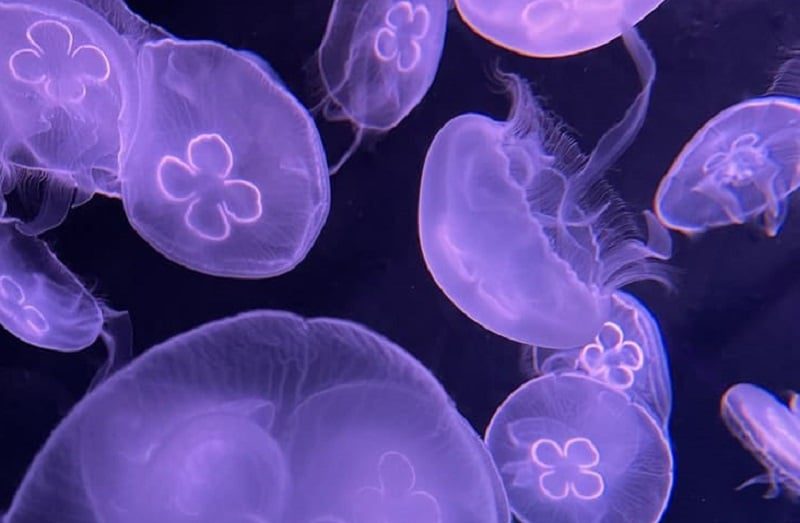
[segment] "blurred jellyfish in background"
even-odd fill
[[[478,114],[465,114],[448,122],[437,134],[425,159],[419,203],[419,234],[425,261],[437,284],[459,309],[489,330],[522,343],[555,348],[570,348],[592,341],[608,317],[611,293],[631,282],[651,279],[668,283],[665,264],[658,262],[671,256],[670,237],[650,213],[645,214],[648,238],[604,179],[604,173],[633,142],[644,120],[655,75],[655,63],[646,45],[634,30],[626,30],[623,38],[639,72],[643,88],[622,119],[601,137],[592,153],[586,158],[560,124],[543,111],[523,80],[514,75],[501,75],[514,99],[509,121],[499,122]]]
[[[779,232],[788,211],[788,198],[800,185],[800,57],[794,57],[783,64],[765,95],[749,99],[724,110],[707,122],[684,147],[660,183],[655,199],[655,211],[662,223],[668,227],[687,234],[700,233],[716,227],[758,221],[767,235],[774,236]]]
[[[599,47],[620,36],[624,26],[635,25],[661,4],[664,0],[455,0],[456,6],[463,20],[473,31],[497,45],[523,55],[542,57],[556,57],[572,55]]]
[[[208,324],[155,347],[86,396],[54,432],[30,467],[3,523],[94,522],[134,523],[151,522],[237,523],[302,522],[505,523],[510,520],[505,495],[497,470],[479,437],[457,411],[434,377],[400,348],[364,328],[345,321],[325,319],[305,320],[284,312],[253,312]],[[620,428],[636,428],[624,442],[645,432],[634,424]]]
[[[497,410],[487,430],[485,439],[506,487],[512,512],[524,523],[577,523],[586,521],[656,523],[665,509],[672,486],[672,457],[669,444],[656,421],[625,394],[596,380],[576,374],[545,375],[527,382],[511,394]]]
[[[667,355],[656,320],[642,303],[632,296],[623,292],[617,292],[612,295],[609,316],[593,341],[577,348],[559,350],[535,347],[534,363],[536,374],[565,373],[580,373],[600,381],[628,395],[632,401],[643,408],[666,430],[671,410],[672,396]]]
[[[788,407],[768,392],[755,385],[743,383],[730,387],[723,396],[721,402],[721,415],[729,430],[740,442],[766,469],[765,473],[743,483],[739,488],[743,488],[756,484],[766,484],[770,487],[764,495],[768,498],[777,497],[782,488],[792,497],[800,496],[800,407],[797,394],[792,394]]]
[[[347,120],[357,128],[355,142],[331,170],[334,174],[358,147],[365,131],[384,132],[396,127],[423,98],[432,84],[438,68],[444,43],[448,5],[447,0],[335,0],[324,37],[318,52],[318,67],[325,94],[321,106],[326,118],[334,121]]]

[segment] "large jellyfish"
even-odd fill
[[[465,114],[450,121],[437,134],[425,159],[419,206],[419,234],[425,261],[437,284],[458,308],[489,330],[522,343],[555,348],[570,348],[590,342],[608,317],[611,293],[620,287],[636,280],[654,279],[666,282],[665,267],[652,258],[668,258],[671,246],[668,234],[649,213],[645,213],[649,242],[643,243],[641,230],[603,178],[605,172],[630,145],[644,121],[656,68],[649,50],[635,31],[624,31],[625,43],[637,66],[643,88],[623,118],[602,136],[591,154],[585,158],[571,138],[539,106],[525,83],[513,74],[504,76],[515,99],[508,121],[499,122],[478,114]]]
[[[780,68],[773,84],[764,96],[748,99],[724,110],[707,122],[684,147],[660,183],[655,199],[655,212],[667,227],[689,234],[698,233],[717,227],[760,220],[766,235],[774,236],[779,232],[788,211],[787,197],[800,186],[800,79],[800,57],[789,60]]]
[[[486,432],[486,442],[503,478],[512,511],[523,523],[574,523],[592,521],[607,523],[656,523],[665,509],[672,486],[672,458],[669,445],[657,423],[642,408],[631,402],[627,395],[590,378],[578,375],[548,375],[526,383],[510,395],[496,412]]]
[[[797,394],[792,394],[788,407],[768,392],[755,385],[743,383],[734,385],[726,391],[721,400],[721,415],[732,434],[743,444],[765,468],[766,472],[743,483],[739,488],[762,483],[770,486],[764,497],[773,498],[779,494],[782,486],[791,496],[800,496],[800,407]]]
[[[351,148],[331,171],[336,172],[358,146],[363,132],[367,130],[382,132],[395,127],[422,99],[432,84],[438,68],[444,42],[448,5],[447,0],[336,0],[331,11],[326,32],[318,52],[318,66],[326,97],[322,103],[325,116],[332,120],[348,120],[357,128],[356,140]]]
[[[3,523],[115,522],[206,523],[344,522],[349,523],[507,523],[509,515],[501,480],[483,443],[457,411],[433,376],[399,347],[356,324],[330,319],[304,320],[287,312],[252,312],[203,326],[155,347],[90,393],[55,430],[26,474]]]
[[[612,295],[609,316],[592,342],[572,349],[557,349],[535,348],[535,369],[539,374],[560,373],[583,373],[627,394],[633,402],[641,406],[665,429],[669,420],[672,394],[667,355],[656,320],[644,305],[631,295],[620,291]]]
[[[270,277],[290,270],[303,259],[315,241],[327,216],[330,201],[328,171],[319,135],[309,115],[262,60],[212,42],[186,42],[164,39],[144,44],[139,53],[140,99],[136,130],[124,160],[121,174],[123,203],[131,224],[151,245],[168,258],[191,269],[215,275],[246,278]]]
[[[454,0],[463,20],[478,34],[497,45],[523,55],[543,57],[555,57],[572,55],[601,46],[621,35],[623,24],[634,25],[659,6],[664,0]]]
[[[95,193],[114,194],[119,191],[118,158],[125,136],[133,126],[124,108],[137,105],[135,61],[132,49],[105,20],[92,10],[76,2],[49,0],[0,2],[0,18],[4,21],[0,37],[0,167],[23,202],[34,208],[29,219],[17,226],[31,235],[53,227],[62,221],[70,207],[83,203]]]

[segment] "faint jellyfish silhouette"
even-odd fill
[[[760,221],[766,235],[774,236],[779,232],[788,211],[787,198],[800,184],[800,71],[800,58],[796,57],[785,62],[778,72],[771,87],[764,96],[749,99],[727,108],[709,120],[682,149],[658,187],[654,205],[657,216],[664,225],[685,234],[701,233],[709,229],[733,224]]]
[[[534,370],[537,375],[555,373],[583,373],[625,393],[632,401],[645,409],[666,430],[671,409],[671,388],[667,355],[656,320],[642,303],[631,295],[618,291],[612,295],[609,316],[594,340],[584,345],[570,349],[560,349],[534,348]]]
[[[255,278],[278,275],[290,270],[304,258],[316,239],[327,216],[330,201],[328,173],[318,133],[308,113],[283,86],[266,63],[249,54],[238,53],[213,42],[183,42],[165,39],[142,46],[139,59],[141,103],[137,129],[122,168],[122,195],[126,212],[133,227],[155,248],[166,257],[193,270],[221,276]]]
[[[319,72],[326,97],[320,104],[326,118],[334,121],[347,120],[356,127],[356,137],[350,148],[330,170],[334,175],[359,146],[365,131],[385,132],[395,127],[418,105],[432,84],[438,68],[444,42],[448,6],[446,0],[335,0],[325,34],[317,55]]]
[[[463,21],[476,33],[497,45],[523,55],[543,57],[556,57],[572,55],[602,46],[621,35],[623,26],[635,25],[661,4],[662,0],[454,0]]]
[[[0,161],[18,198],[32,211],[21,219],[18,228],[27,234],[36,234],[60,224],[70,208],[82,204],[96,193],[114,196],[119,193],[118,160],[126,136],[133,128],[132,116],[124,108],[137,105],[135,59],[131,48],[104,19],[90,9],[76,2],[44,0],[0,4],[0,17],[4,22],[4,31],[0,38],[0,73]]]
[[[546,347],[567,348],[590,342],[607,318],[611,292],[633,281],[652,279],[668,283],[666,266],[655,259],[668,259],[671,249],[669,236],[653,216],[646,212],[647,244],[641,229],[603,178],[605,172],[630,145],[644,121],[656,67],[644,42],[633,31],[625,31],[624,40],[637,66],[644,87],[621,120],[602,136],[589,158],[583,156],[572,139],[539,106],[526,84],[516,75],[501,76],[514,100],[508,122],[498,122],[479,114],[465,114],[448,122],[437,134],[430,147],[424,164],[419,207],[419,234],[425,261],[437,284],[459,309],[489,330],[513,340]]]
[[[64,521],[131,523],[272,523],[282,521],[318,523],[435,523],[443,520],[470,523],[507,523],[509,515],[502,483],[486,448],[430,373],[396,345],[356,324],[330,319],[305,320],[287,313],[260,311],[210,323],[154,347],[89,393],[55,430],[29,469],[3,523],[60,523]]]
[[[755,484],[768,484],[769,488],[763,497],[774,498],[779,494],[782,487],[792,497],[800,496],[800,411],[798,407],[797,394],[792,394],[788,407],[768,392],[755,385],[742,383],[731,386],[724,394],[721,401],[721,415],[729,430],[740,442],[766,469],[765,473],[750,479],[739,486],[737,490]]]
[[[511,394],[497,410],[486,432],[487,445],[500,471],[508,493],[510,506],[516,517],[525,523],[544,521],[557,522],[601,521],[654,523],[659,520],[667,504],[672,484],[672,457],[668,442],[655,421],[640,407],[632,403],[625,394],[600,382],[578,374],[545,375],[526,383]]]

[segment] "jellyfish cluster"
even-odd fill
[[[662,3],[656,0],[334,0],[313,64],[322,94],[309,107],[290,91],[270,64],[257,54],[212,41],[182,40],[131,12],[122,0],[0,0],[0,323],[10,334],[35,347],[71,353],[103,340],[110,355],[87,394],[57,426],[32,462],[0,523],[506,523],[657,523],[667,508],[673,484],[672,389],[668,355],[655,314],[626,286],[649,281],[676,290],[671,231],[694,235],[729,224],[759,223],[766,235],[777,236],[787,214],[788,198],[800,184],[800,57],[785,60],[766,93],[728,108],[710,120],[679,153],[656,191],[652,210],[634,210],[613,188],[608,174],[633,146],[644,124],[656,83],[657,61],[636,26]],[[620,38],[636,70],[640,86],[625,112],[587,152],[524,76],[495,65],[489,77],[511,100],[505,119],[476,112],[454,115],[435,134],[420,165],[417,229],[420,247],[418,261],[454,311],[529,355],[522,377],[482,427],[469,422],[434,374],[402,348],[363,325],[342,319],[307,318],[281,310],[253,310],[198,326],[130,358],[132,318],[99,298],[63,264],[44,237],[95,196],[118,199],[132,228],[168,261],[209,276],[242,279],[272,278],[291,271],[310,254],[331,210],[330,176],[345,170],[366,136],[388,134],[416,109],[435,82],[450,23],[509,52],[537,60],[581,54]],[[800,404],[793,394],[787,406],[756,385],[738,384],[722,398],[722,420],[768,471],[749,481],[800,496]],[[331,163],[315,118],[352,125],[352,145]]]

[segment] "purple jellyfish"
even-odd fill
[[[348,120],[358,129],[354,143],[331,171],[335,174],[358,146],[364,130],[382,132],[392,129],[420,102],[432,84],[438,68],[444,42],[448,6],[446,0],[335,0],[328,22],[327,29],[318,53],[318,66],[326,97],[322,103],[324,114],[329,120]]]
[[[345,321],[325,319],[304,320],[287,312],[253,312],[209,324],[158,345],[92,391],[62,422],[33,461],[3,523],[97,522],[132,523],[272,523],[276,522],[343,523],[507,523],[510,517],[500,477],[481,440],[457,411],[434,377],[399,347],[360,326]]]
[[[588,521],[653,523],[658,522],[666,506],[672,486],[672,458],[669,445],[657,423],[640,407],[632,403],[626,395],[589,377],[562,374],[545,376],[528,382],[513,392],[497,410],[487,430],[485,439],[506,486],[511,510],[522,523],[575,523]]]
[[[478,34],[497,45],[523,55],[543,57],[557,57],[577,54],[603,45],[620,36],[624,25],[630,26],[636,24],[661,4],[664,0],[455,0],[456,6],[463,20]]]
[[[328,172],[318,132],[307,112],[262,61],[211,42],[187,42],[165,39],[144,45],[139,52],[140,96],[137,126],[121,172],[123,201],[130,223],[154,248],[175,262],[203,273],[240,278],[263,278],[288,272],[304,258],[317,237],[327,216],[330,201]]]
[[[602,136],[591,154],[584,158],[571,137],[541,109],[526,84],[514,74],[502,76],[513,96],[513,107],[507,122],[499,122],[478,114],[465,114],[450,121],[437,134],[425,159],[419,205],[419,234],[425,261],[437,284],[459,309],[489,330],[522,343],[555,348],[570,348],[590,342],[607,319],[611,293],[633,281],[652,279],[668,283],[665,266],[653,258],[667,259],[671,249],[669,235],[649,213],[645,214],[648,230],[647,244],[642,240],[642,231],[602,176],[633,141],[643,123],[655,74],[655,65],[649,50],[635,31],[624,31],[625,43],[637,66],[644,87],[622,119]]]
[[[744,383],[734,385],[726,391],[721,400],[721,416],[731,432],[754,456],[765,468],[766,472],[747,481],[738,487],[741,489],[754,484],[766,484],[770,487],[765,494],[765,498],[774,498],[779,494],[782,486],[792,497],[800,496],[800,406],[797,394],[792,394],[788,407],[783,404],[775,397],[758,386]]]
[[[779,232],[788,211],[787,197],[800,186],[800,72],[800,58],[792,58],[781,67],[772,86],[764,96],[749,99],[724,110],[707,122],[684,147],[659,185],[654,204],[656,213],[663,224],[686,234],[700,233],[712,228],[760,220],[765,234],[773,237]]]

